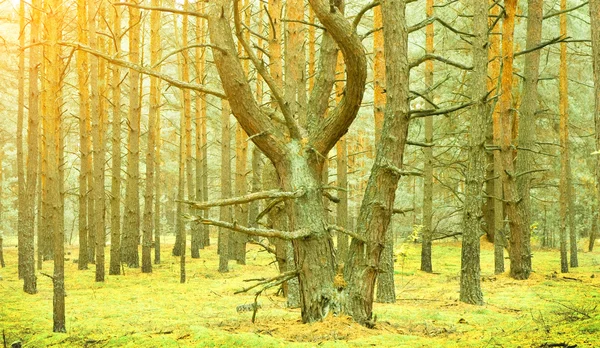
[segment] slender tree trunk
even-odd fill
[[[122,250],[121,256],[123,261],[130,267],[136,268],[139,267],[139,254],[138,250],[139,238],[140,217],[139,198],[139,173],[140,151],[140,117],[141,113],[140,96],[140,74],[137,70],[130,69],[129,74],[129,83],[130,87],[129,96],[128,137],[127,173],[125,207],[123,232],[121,248]],[[140,60],[140,42],[141,20],[140,10],[134,7],[129,7],[129,61],[137,65]],[[138,0],[132,0],[131,3],[138,4]]]
[[[409,121],[408,90],[409,68],[407,55],[408,41],[405,12],[406,4],[405,0],[385,0],[381,2],[383,19],[384,49],[386,60],[386,104],[384,121],[380,141],[377,148],[376,155],[363,200],[357,223],[357,232],[365,237],[366,243],[355,239],[351,243],[349,260],[345,271],[348,284],[348,301],[347,310],[358,323],[369,325],[372,319],[372,305],[378,269],[371,266],[379,264],[388,226],[391,218],[397,185],[401,172]]]
[[[520,107],[520,115],[518,125],[518,137],[517,142],[522,150],[520,151],[517,159],[516,168],[516,173],[525,173],[532,170],[533,164],[533,154],[530,150],[535,149],[535,116],[538,106],[538,93],[537,89],[539,74],[539,69],[540,51],[536,50],[526,55],[525,60],[522,100]],[[522,175],[518,174],[516,181],[519,192],[520,201],[518,203],[521,213],[524,229],[522,253],[529,255],[531,254],[530,236],[531,214],[530,194],[531,184],[531,175]],[[540,0],[528,0],[528,7],[527,34],[527,43],[526,48],[531,49],[538,46],[541,41],[541,37],[543,10],[543,2]]]
[[[158,78],[150,77],[150,104],[148,118],[148,134],[146,160],[146,179],[144,197],[144,207],[142,232],[143,236],[142,249],[142,273],[152,273],[151,249],[152,247],[153,217],[153,211],[155,187],[154,183],[155,177],[155,155],[156,133],[156,122],[160,109],[160,82]],[[159,60],[161,55],[160,30],[161,13],[158,11],[152,11],[151,16],[151,32],[150,36],[151,56],[151,65],[154,67]],[[161,7],[161,0],[153,0],[152,7]]]
[[[228,101],[222,101],[221,130],[221,198],[230,198],[232,194],[231,185],[231,153],[230,148],[231,144],[230,117],[230,109]],[[230,252],[229,248],[231,244],[228,240],[231,236],[229,231],[220,227],[218,239],[219,259],[219,272],[224,273],[229,271],[228,265],[230,257]],[[229,206],[220,207],[220,221],[232,222],[232,212]]]
[[[60,228],[59,220],[60,216],[59,190],[60,186],[59,167],[59,134],[61,119],[61,107],[59,98],[63,76],[61,72],[62,61],[60,47],[57,43],[61,36],[60,20],[61,16],[59,0],[53,0],[44,4],[46,16],[45,26],[48,40],[47,55],[43,58],[47,60],[47,105],[47,127],[44,136],[46,140],[48,162],[47,166],[48,204],[48,210],[49,225],[53,234],[54,263],[53,284],[53,332],[66,332],[65,321],[64,257],[64,230]]]
[[[593,250],[598,231],[598,217],[597,208],[593,208],[592,215],[591,214],[592,220],[591,228],[590,232],[588,248],[589,252],[592,252]]]
[[[483,193],[486,172],[485,165],[485,126],[487,107],[487,64],[488,7],[487,3],[479,0],[473,0],[473,24],[474,28],[473,51],[473,71],[471,86],[472,98],[476,103],[470,118],[469,137],[468,166],[465,180],[466,184],[463,217],[463,228],[461,262],[460,301],[477,305],[483,305],[483,297],[480,284],[480,247],[482,208],[484,200]]]
[[[594,74],[595,107],[594,111],[595,131],[595,139],[596,151],[600,151],[600,0],[590,0],[589,4],[591,27],[592,55]],[[595,175],[596,175],[596,185],[597,201],[600,202],[600,156],[597,156]],[[596,234],[594,232],[594,239],[590,235],[589,249],[592,251],[594,244]],[[600,216],[596,211],[595,219],[597,224]]]
[[[111,222],[111,237],[110,258],[109,275],[119,275],[121,271],[121,212],[120,208],[121,198],[121,124],[122,120],[121,109],[121,69],[116,65],[112,65],[111,85],[112,95],[112,140],[111,173],[111,196],[110,200]],[[115,49],[114,54],[119,54],[121,43],[121,9],[115,5],[111,11],[111,15],[112,31],[114,35],[114,40]]]
[[[425,147],[423,150],[424,156],[423,183],[423,221],[421,261],[421,270],[429,273],[433,271],[432,264],[432,248],[433,228],[432,224],[433,216],[433,147]],[[433,23],[426,26],[426,53],[434,54],[434,28]],[[433,143],[433,117],[428,117],[424,119],[425,137],[425,143]],[[433,61],[427,61],[425,67],[425,87],[428,89],[433,86]],[[433,0],[427,0],[426,9],[426,14],[428,18],[433,18]]]
[[[24,223],[23,218],[27,204],[26,199],[25,173],[24,162],[23,137],[23,125],[25,117],[25,49],[25,2],[20,0],[19,5],[19,26],[20,30],[19,43],[20,51],[19,55],[18,88],[18,105],[17,126],[16,145],[18,198],[17,197],[18,213],[17,223],[18,251],[18,274],[19,280],[23,278],[24,253],[23,244],[23,235]]]
[[[22,274],[24,281],[23,291],[32,295],[37,292],[34,257],[34,232],[35,216],[36,190],[38,179],[38,163],[40,150],[38,145],[39,133],[40,92],[38,84],[40,64],[41,60],[40,53],[41,47],[38,45],[40,41],[41,11],[41,0],[33,0],[32,3],[30,33],[29,81],[29,110],[27,134],[27,156],[26,165],[27,169],[26,186],[26,197],[23,218],[23,223],[22,244],[19,244],[19,248],[22,252],[23,257],[22,262]]]
[[[196,188],[195,197],[195,201],[204,201],[204,193],[207,189],[203,184],[203,179],[206,174],[203,165],[205,161],[204,152],[206,133],[203,134],[203,126],[206,122],[206,94],[196,93],[195,127],[196,135],[195,152],[196,156],[195,161],[195,184]],[[192,227],[198,230],[197,234],[198,240],[192,240],[192,253],[192,258],[200,258],[199,249],[203,248],[208,245],[207,241],[208,237],[208,227],[203,224],[196,224]],[[206,49],[198,46],[195,50],[196,60],[195,58],[197,77],[198,82],[203,82],[206,75],[205,69]],[[206,44],[205,33],[205,21],[201,18],[196,18],[196,36],[198,41],[202,44]],[[207,218],[205,211],[199,210],[193,213]],[[202,6],[200,2],[196,6]],[[195,249],[198,253],[193,253]]]
[[[503,34],[502,38],[503,56],[502,74],[501,78],[502,84],[502,89],[499,100],[501,123],[501,143],[500,150],[503,168],[501,176],[502,177],[506,214],[509,221],[510,233],[510,246],[509,250],[510,258],[510,276],[515,279],[527,279],[531,271],[531,253],[527,246],[529,231],[529,226],[525,226],[523,220],[523,206],[519,204],[520,198],[516,183],[517,174],[515,170],[513,150],[516,146],[513,142],[512,132],[514,124],[514,110],[512,106],[513,67],[514,53],[513,41],[514,35],[514,20],[516,12],[516,0],[506,0],[505,5],[506,15],[503,22]]]
[[[561,165],[559,185],[560,217],[560,241],[561,273],[567,273],[568,269],[567,238],[569,198],[568,192],[570,183],[569,178],[569,154],[568,97],[567,64],[567,47],[565,42],[560,42],[560,49],[559,84],[559,91],[560,139]],[[566,36],[567,28],[567,13],[560,14],[560,34]],[[561,10],[566,10],[566,0],[561,0]]]
[[[493,178],[488,182],[493,182],[493,187],[488,187],[489,191],[493,197],[492,207],[491,207],[493,218],[487,220],[493,235],[494,251],[494,268],[495,274],[500,274],[505,271],[504,260],[504,250],[506,243],[504,225],[503,197],[502,178],[502,160],[500,151],[497,150],[492,153]],[[500,49],[501,41],[499,35],[489,35],[488,68],[489,73],[488,84],[488,91],[497,91],[494,94],[500,93],[500,74],[502,58],[500,54]],[[489,122],[491,125],[491,136],[493,146],[499,149],[501,141],[501,120],[500,116],[499,103],[495,102],[491,108],[491,119]],[[500,13],[500,7],[492,0],[490,0],[491,9],[490,14],[489,24],[493,24],[495,19]],[[489,31],[495,30],[498,31],[502,29],[497,25]]]

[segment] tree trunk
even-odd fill
[[[17,124],[16,147],[17,166],[18,204],[17,232],[18,242],[18,275],[19,279],[23,279],[24,250],[23,247],[23,231],[25,223],[23,218],[27,204],[26,199],[25,173],[24,162],[23,137],[23,125],[25,117],[24,111],[25,107],[25,35],[19,35],[19,46],[21,50],[19,52],[18,91],[18,107]],[[19,1],[19,23],[20,33],[25,33],[25,1]]]
[[[595,241],[598,231],[598,217],[597,208],[593,209],[591,216],[592,221],[590,233],[589,240],[588,248],[589,252],[592,252],[594,247]]]
[[[494,218],[485,220],[490,224],[489,230],[493,230],[494,256],[494,268],[495,274],[500,274],[505,271],[504,260],[504,250],[506,243],[504,224],[503,198],[502,177],[502,159],[500,151],[493,151],[492,157],[493,165],[493,187],[489,187],[493,200],[491,209]],[[489,73],[488,86],[488,90],[497,92],[491,94],[496,94],[500,93],[500,74],[502,58],[500,54],[500,46],[501,42],[498,35],[489,35],[488,68]],[[501,141],[501,130],[502,128],[500,114],[499,103],[495,102],[491,108],[491,131],[492,142],[495,147],[499,149]],[[500,7],[492,0],[490,0],[491,9],[490,14],[489,24],[493,24],[495,19],[500,13]],[[497,30],[502,30],[496,24]]]
[[[235,196],[242,196],[248,193],[246,178],[247,167],[248,137],[239,124],[236,124],[235,135],[236,157],[235,166]],[[238,264],[246,264],[246,247],[247,235],[240,233],[230,232],[230,246],[229,255],[232,260],[236,260]],[[248,208],[246,204],[236,205],[234,213],[236,222],[244,226],[248,226]]]
[[[231,145],[230,114],[230,110],[228,101],[222,101],[221,128],[221,198],[229,198],[232,196],[231,183],[231,153],[230,149]],[[224,273],[229,271],[228,265],[230,258],[230,244],[231,233],[224,228],[220,228],[218,238],[219,262],[219,272]],[[225,206],[220,208],[220,221],[231,222],[232,218],[232,210],[230,206]]]
[[[569,176],[569,141],[568,136],[569,130],[568,121],[568,92],[567,69],[567,47],[565,42],[560,42],[560,49],[559,84],[559,109],[560,121],[559,125],[560,150],[561,154],[560,163],[559,191],[560,211],[560,241],[561,273],[567,273],[568,269],[567,238],[568,234],[567,230],[569,197],[568,198]],[[566,36],[567,13],[560,14],[560,34]],[[566,0],[561,0],[561,10],[566,10]]]
[[[29,110],[27,134],[27,156],[26,165],[27,169],[25,209],[23,216],[23,221],[22,244],[19,244],[19,248],[22,252],[23,257],[22,262],[22,274],[24,281],[23,289],[25,293],[34,294],[37,292],[34,258],[34,231],[35,217],[36,189],[38,181],[38,164],[40,150],[38,145],[39,135],[40,90],[38,84],[40,64],[41,60],[40,53],[41,47],[37,46],[40,41],[41,11],[42,4],[40,0],[33,0],[32,4],[30,34],[30,42],[31,42],[29,62]]]
[[[592,55],[594,74],[595,107],[594,111],[595,131],[595,139],[596,151],[600,151],[600,0],[590,0],[589,4],[591,27]],[[595,199],[600,203],[600,156],[597,156],[595,172],[596,178],[596,190],[598,197]],[[595,238],[590,238],[590,251],[592,251]],[[595,217],[596,221],[600,218],[600,214],[596,213]]]
[[[4,268],[5,266],[5,262],[3,252],[3,236],[1,232],[0,233],[0,267]]]
[[[385,0],[381,2],[383,18],[384,48],[386,59],[386,107],[381,139],[378,145],[375,159],[361,206],[357,224],[357,233],[365,237],[366,244],[354,238],[351,244],[349,260],[345,271],[348,284],[348,310],[356,321],[362,324],[369,324],[372,319],[372,304],[379,263],[387,229],[391,218],[397,185],[402,170],[404,150],[408,129],[409,116],[408,95],[409,66],[407,57],[408,41],[405,12],[406,2],[402,0]]]
[[[121,122],[122,118],[121,113],[121,72],[120,67],[116,65],[112,65],[111,87],[112,93],[112,140],[111,173],[111,196],[110,200],[111,222],[111,237],[110,258],[109,275],[119,275],[121,271],[121,212],[120,208],[121,198]],[[119,7],[114,6],[111,11],[111,22],[113,26],[115,52],[113,54],[118,54],[121,44],[121,11]]]
[[[140,218],[139,197],[139,181],[140,143],[140,120],[141,116],[140,93],[140,73],[134,69],[130,69],[129,74],[129,83],[130,87],[129,96],[128,137],[127,172],[125,206],[122,242],[121,246],[122,250],[121,256],[124,263],[133,268],[139,267],[139,253],[138,249],[139,239]],[[139,64],[140,58],[140,42],[141,20],[140,10],[134,7],[129,7],[129,61],[135,64]],[[139,0],[132,0],[131,3],[138,4]]]
[[[488,3],[478,0],[472,1],[474,15],[473,24],[474,28],[473,51],[473,70],[471,86],[472,98],[476,103],[471,113],[469,131],[468,160],[467,173],[465,179],[465,195],[463,215],[463,229],[461,259],[460,300],[466,303],[478,305],[483,305],[483,297],[480,284],[480,239],[482,235],[481,222],[483,201],[484,203],[483,190],[486,172],[485,163],[485,125],[487,109],[487,58],[488,26],[487,22],[488,14]]]
[[[568,185],[567,189],[568,209],[568,216],[570,247],[570,267],[574,268],[578,267],[578,239],[576,227],[575,214],[575,202],[574,204],[575,196],[575,188],[573,182],[573,178],[570,157],[567,165]]]
[[[430,273],[433,271],[432,266],[432,248],[433,228],[432,224],[433,214],[433,147],[425,147],[423,150],[424,156],[423,181],[423,222],[421,260],[421,270]],[[434,28],[433,23],[426,26],[426,52],[430,54],[434,53]],[[430,60],[425,63],[425,88],[430,89],[433,85],[433,77],[434,70],[433,61]],[[425,142],[429,144],[433,143],[433,117],[428,117],[424,119],[425,137]],[[426,9],[427,18],[433,18],[433,0],[427,0]],[[428,97],[432,100],[431,95]]]
[[[513,142],[512,132],[514,123],[514,111],[512,104],[513,69],[514,51],[513,43],[514,33],[514,21],[516,10],[516,0],[507,0],[505,4],[506,15],[503,22],[503,34],[502,38],[503,56],[502,74],[501,78],[502,86],[501,94],[499,98],[501,125],[501,144],[500,149],[503,169],[501,173],[502,180],[506,214],[509,221],[510,233],[510,246],[509,250],[510,258],[510,276],[515,279],[527,279],[531,271],[531,253],[527,246],[527,242],[529,234],[529,226],[525,226],[523,220],[524,213],[517,188],[516,181],[518,174],[515,170],[513,149],[517,146]]]
[[[152,263],[151,256],[153,224],[154,222],[153,216],[155,185],[154,186],[155,174],[155,150],[157,127],[157,120],[160,109],[160,82],[158,78],[150,77],[150,103],[148,117],[148,134],[146,160],[146,179],[144,197],[144,207],[142,232],[143,236],[142,249],[142,273],[152,273]],[[161,53],[160,32],[161,12],[157,11],[152,11],[151,16],[151,31],[150,35],[151,57],[151,65],[154,67],[159,60]],[[161,7],[161,0],[153,0],[152,7]]]
[[[195,201],[203,201],[203,193],[205,189],[202,182],[203,174],[203,142],[202,125],[206,119],[206,94],[195,93],[195,98],[195,162]],[[207,228],[204,224],[196,223],[192,225],[191,258],[200,258],[199,249],[205,248],[205,237]],[[195,64],[198,81],[204,81],[205,75],[205,57],[206,51],[204,47],[197,47],[195,50]],[[196,18],[195,26],[196,37],[200,44],[205,44],[205,23],[202,18]],[[193,213],[205,218],[205,212],[201,210],[198,210]],[[196,6],[200,6],[199,2]]]

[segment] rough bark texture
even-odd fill
[[[595,104],[594,116],[595,126],[595,139],[596,151],[600,150],[600,0],[590,0],[589,4],[591,25],[591,38],[592,42],[594,78]],[[598,156],[596,163],[596,185],[597,201],[600,202],[600,156]],[[591,238],[589,243],[590,251],[593,249],[594,240]],[[600,218],[600,213],[595,215],[596,220]]]
[[[111,85],[112,95],[112,132],[111,179],[111,187],[110,208],[111,220],[111,239],[110,256],[109,275],[119,275],[121,271],[121,212],[120,208],[121,198],[121,124],[122,120],[121,109],[121,68],[117,65],[112,65]],[[115,36],[115,41],[114,45],[116,48],[114,53],[117,54],[121,44],[121,10],[118,6],[111,9],[111,22],[113,26],[112,30]]]
[[[560,154],[560,171],[559,182],[560,228],[559,226],[560,240],[561,272],[564,273],[568,272],[568,230],[568,209],[569,203],[568,188],[570,184],[569,177],[569,134],[568,95],[567,66],[567,44],[561,41],[560,47],[559,86],[559,115],[560,119],[559,124]],[[566,36],[567,13],[560,14],[560,34]],[[561,0],[561,10],[566,10],[566,0]]]
[[[505,203],[504,205],[506,214],[509,221],[510,235],[509,241],[510,267],[510,276],[515,279],[527,279],[531,271],[531,254],[525,243],[529,235],[529,226],[525,226],[523,222],[523,207],[519,203],[520,199],[516,183],[518,174],[515,170],[513,149],[517,146],[513,142],[514,109],[512,107],[512,93],[514,65],[513,67],[514,53],[513,41],[514,35],[514,22],[516,11],[516,0],[506,0],[505,5],[506,15],[503,22],[503,34],[502,38],[503,56],[502,74],[501,79],[502,87],[499,101],[501,124],[501,143],[500,150],[503,169],[501,173]]]
[[[144,195],[144,206],[142,232],[143,237],[142,246],[142,273],[148,273],[152,272],[151,250],[152,244],[152,236],[154,220],[153,217],[155,187],[154,183],[155,177],[155,150],[157,127],[157,120],[160,109],[160,82],[158,78],[150,77],[150,103],[148,117],[147,147],[146,158],[146,179]],[[151,50],[151,65],[154,66],[160,58],[161,52],[160,36],[161,12],[154,10],[151,14],[150,44]],[[152,7],[160,7],[160,0],[152,0]]]
[[[425,147],[423,150],[424,157],[423,180],[423,221],[421,257],[421,270],[427,272],[432,272],[432,242],[433,228],[432,224],[433,212],[433,147]],[[426,26],[426,53],[430,54],[434,54],[434,30],[433,23]],[[424,121],[425,135],[425,143],[431,144],[433,141],[433,117],[426,117]],[[429,60],[425,64],[425,88],[428,89],[433,86],[433,61]],[[433,18],[433,0],[427,0],[426,7],[426,12],[427,18]]]
[[[489,225],[488,233],[493,230],[494,254],[494,269],[496,274],[500,274],[504,272],[504,248],[506,244],[504,225],[504,216],[502,198],[503,198],[502,177],[502,160],[500,151],[497,150],[492,153],[493,169],[493,187],[488,187],[488,194],[494,196],[491,209],[493,217],[485,220]],[[488,90],[494,95],[499,94],[500,72],[502,58],[500,55],[500,45],[501,43],[499,35],[489,35],[488,68]],[[501,135],[501,124],[499,108],[499,103],[494,103],[491,109],[491,136],[494,147],[500,149]],[[494,16],[498,16],[500,12],[500,7],[492,0],[490,0],[491,9],[489,22],[490,26],[494,23]],[[490,30],[501,31],[500,25],[496,25],[495,29]]]
[[[78,219],[79,237],[79,250],[78,269],[82,270],[88,268],[88,245],[87,241],[88,229],[87,211],[88,207],[88,177],[90,174],[89,161],[91,146],[91,135],[86,132],[91,127],[87,125],[90,121],[89,114],[89,90],[88,81],[89,77],[88,54],[82,51],[77,51],[78,92],[80,96],[79,113],[80,147],[79,195]],[[85,1],[81,0],[77,1],[78,37],[78,41],[85,45],[88,44],[87,32],[83,29],[87,27],[87,10]]]
[[[535,117],[538,106],[538,84],[539,72],[540,50],[535,50],[525,56],[524,77],[522,91],[522,102],[519,109],[520,113],[518,125],[518,137],[517,142],[520,149],[517,160],[516,167],[516,173],[524,173],[530,171],[533,166],[533,153],[532,151],[535,147]],[[523,237],[522,253],[531,255],[530,235],[531,215],[530,193],[532,176],[529,174],[522,175],[518,174],[516,181],[519,192],[520,201],[518,203],[520,207],[522,222],[526,233]],[[531,49],[538,46],[541,40],[543,9],[543,1],[539,0],[528,0],[528,6],[527,29],[527,40],[526,49]]]
[[[236,157],[235,164],[235,195],[239,197],[248,193],[246,175],[247,169],[248,137],[238,123],[235,130]],[[238,264],[246,264],[246,244],[248,236],[241,233],[230,232],[230,246],[232,247],[230,251],[230,257],[238,262]],[[235,207],[235,221],[244,226],[248,225],[248,204],[240,204]]]
[[[405,8],[406,4],[405,0],[385,0],[381,2],[383,18],[384,42],[384,49],[386,60],[386,104],[384,121],[381,137],[361,207],[357,223],[357,232],[365,237],[366,243],[353,239],[350,249],[350,255],[345,271],[348,284],[348,299],[347,309],[356,321],[366,324],[372,320],[372,304],[379,263],[387,229],[391,218],[397,185],[400,175],[409,122],[408,89],[409,68],[407,56],[408,38],[406,27]]]
[[[470,119],[468,153],[468,164],[465,182],[465,197],[463,211],[463,228],[461,258],[460,301],[471,304],[483,305],[483,298],[480,283],[480,238],[483,234],[481,227],[482,220],[483,192],[486,171],[485,166],[485,126],[487,107],[487,88],[486,84],[487,74],[487,36],[488,30],[487,19],[488,5],[484,1],[472,0],[474,18],[473,61],[473,73],[471,77],[471,97],[476,103],[471,113]]]
[[[220,175],[221,181],[221,198],[229,198],[232,196],[231,181],[231,149],[230,110],[228,101],[222,101],[221,128],[221,171]],[[230,252],[229,248],[231,244],[229,240],[231,236],[230,232],[224,228],[219,228],[218,242],[219,256],[219,272],[225,273],[229,271],[228,264],[230,257]],[[221,206],[219,220],[226,222],[231,222],[232,218],[232,206]]]
[[[196,201],[203,201],[203,194],[206,189],[203,185],[203,180],[204,170],[203,166],[204,158],[204,136],[202,128],[206,121],[206,95],[197,93],[195,96],[195,138],[195,198]],[[191,244],[192,254],[192,258],[199,258],[200,254],[199,250],[205,247],[206,236],[208,228],[203,224],[196,224],[192,226],[192,239]],[[204,81],[205,73],[205,61],[206,57],[205,53],[206,49],[198,46],[195,50],[195,64],[197,76],[197,80],[200,82]],[[195,26],[196,36],[200,44],[205,44],[205,21],[201,18],[196,18]],[[195,211],[194,214],[198,214],[202,217],[206,217],[204,211]],[[196,6],[202,6],[198,2]]]
[[[23,142],[23,126],[25,117],[24,113],[25,105],[25,52],[24,48],[25,44],[25,35],[20,35],[19,40],[19,48],[21,49],[19,54],[18,81],[18,106],[17,125],[16,146],[18,201],[17,235],[18,255],[18,276],[20,280],[23,276],[23,263],[24,257],[22,245],[23,245],[23,232],[24,224],[23,217],[25,212],[26,204],[25,198],[26,198],[25,174]],[[20,33],[25,33],[25,1],[19,1],[19,23]]]
[[[127,169],[126,192],[122,242],[121,246],[122,250],[121,256],[124,263],[131,267],[139,268],[139,254],[138,250],[140,221],[139,188],[140,136],[140,118],[141,114],[140,95],[140,73],[133,69],[129,69],[129,83],[130,87],[129,96],[128,137]],[[129,61],[137,65],[140,60],[140,45],[141,17],[140,10],[133,7],[129,7]],[[138,4],[138,0],[132,0],[131,3]]]
[[[32,3],[30,40],[32,45],[30,49],[29,66],[29,110],[27,134],[27,154],[26,167],[27,171],[26,184],[26,192],[25,207],[23,217],[24,222],[22,236],[22,242],[19,246],[20,252],[22,248],[22,274],[24,282],[23,288],[24,292],[31,294],[35,294],[37,290],[34,259],[34,233],[35,213],[36,191],[38,180],[38,161],[40,149],[38,145],[39,133],[39,114],[40,92],[38,84],[40,63],[40,51],[41,47],[36,46],[40,41],[39,37],[41,23],[40,19],[41,15],[40,10],[42,6],[41,0],[34,0]]]
[[[298,125],[283,100],[281,92],[260,63],[255,64],[271,89],[285,122],[286,132],[275,127],[267,113],[258,105],[250,88],[235,49],[228,20],[228,2],[224,0],[212,1],[209,19],[209,30],[212,42],[219,45],[220,50],[212,50],[216,65],[226,94],[233,97],[229,100],[234,116],[253,141],[274,164],[286,190],[304,189],[306,194],[294,201],[292,224],[298,230],[310,231],[310,235],[294,241],[295,259],[299,274],[300,296],[302,318],[305,323],[322,319],[337,302],[333,282],[335,273],[333,248],[325,220],[323,207],[320,176],[322,167],[322,154],[327,154],[341,136],[345,133],[357,114],[362,98],[366,76],[366,64],[365,53],[358,37],[338,9],[318,0],[308,1],[319,19],[342,50],[346,64],[348,78],[344,97],[325,119],[320,118],[325,109],[315,115],[314,132],[309,132]],[[254,61],[256,57],[248,45],[245,50]],[[311,100],[309,110],[323,104]],[[319,97],[323,97],[322,92],[327,94],[329,90],[319,90]]]

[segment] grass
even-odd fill
[[[596,307],[600,300],[600,253],[580,253],[580,267],[564,275],[559,273],[558,252],[553,250],[534,250],[534,272],[528,281],[515,281],[505,274],[493,275],[493,247],[484,242],[482,246],[482,287],[486,304],[482,306],[471,306],[458,302],[460,259],[460,243],[434,243],[434,274],[419,272],[420,244],[406,244],[402,247],[407,257],[399,257],[396,263],[396,288],[397,302],[393,304],[375,304],[374,309],[378,319],[376,329],[367,329],[355,324],[347,317],[329,317],[321,323],[301,324],[299,310],[286,308],[284,299],[275,295],[275,288],[259,299],[262,304],[255,324],[251,323],[252,312],[236,313],[236,306],[253,302],[253,294],[233,295],[234,291],[248,285],[242,280],[277,274],[272,257],[249,245],[246,266],[230,263],[230,272],[222,275],[216,271],[218,263],[215,246],[202,250],[200,259],[187,259],[188,280],[186,284],[179,284],[179,259],[170,256],[170,246],[163,246],[162,265],[155,265],[153,274],[142,274],[139,269],[125,269],[125,276],[107,276],[106,283],[94,283],[94,265],[85,271],[78,271],[72,260],[77,252],[76,248],[66,248],[71,254],[66,262],[67,312],[67,334],[52,334],[52,286],[50,278],[38,276],[38,295],[27,295],[21,291],[22,283],[17,277],[17,251],[13,243],[7,241],[5,249],[6,268],[0,269],[0,328],[9,343],[19,340],[27,347],[312,347],[515,347],[539,347],[546,343],[566,343],[580,347],[600,347],[600,308]],[[44,271],[51,272],[52,262],[45,262]]]

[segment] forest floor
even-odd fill
[[[187,259],[188,282],[179,284],[179,258],[170,256],[171,246],[163,245],[162,264],[155,265],[153,274],[142,274],[139,269],[125,269],[126,275],[108,276],[105,283],[94,283],[94,265],[85,271],[77,271],[76,247],[68,247],[66,266],[67,334],[52,333],[52,286],[50,278],[38,274],[38,295],[27,295],[21,291],[22,283],[17,277],[17,249],[9,240],[5,245],[6,268],[0,268],[0,344],[20,340],[24,347],[351,347],[371,346],[386,347],[600,347],[600,252],[579,252],[580,267],[567,274],[559,273],[558,251],[534,249],[534,272],[529,280],[515,281],[506,274],[493,275],[493,245],[482,241],[482,284],[485,306],[472,306],[458,302],[459,288],[460,242],[435,243],[433,247],[435,273],[429,274],[419,271],[420,245],[411,243],[398,246],[395,276],[397,302],[393,304],[374,304],[378,325],[373,329],[362,328],[346,317],[329,317],[321,323],[301,324],[299,310],[286,308],[284,299],[275,295],[276,289],[269,290],[258,299],[262,306],[257,312],[256,323],[251,323],[252,312],[236,312],[237,305],[253,303],[253,293],[233,295],[235,291],[249,285],[244,279],[274,276],[276,272],[272,257],[253,245],[248,248],[247,265],[230,264],[230,273],[222,274],[217,272],[218,259],[215,244],[201,251],[201,259]],[[52,262],[45,262],[43,272],[52,273]]]

